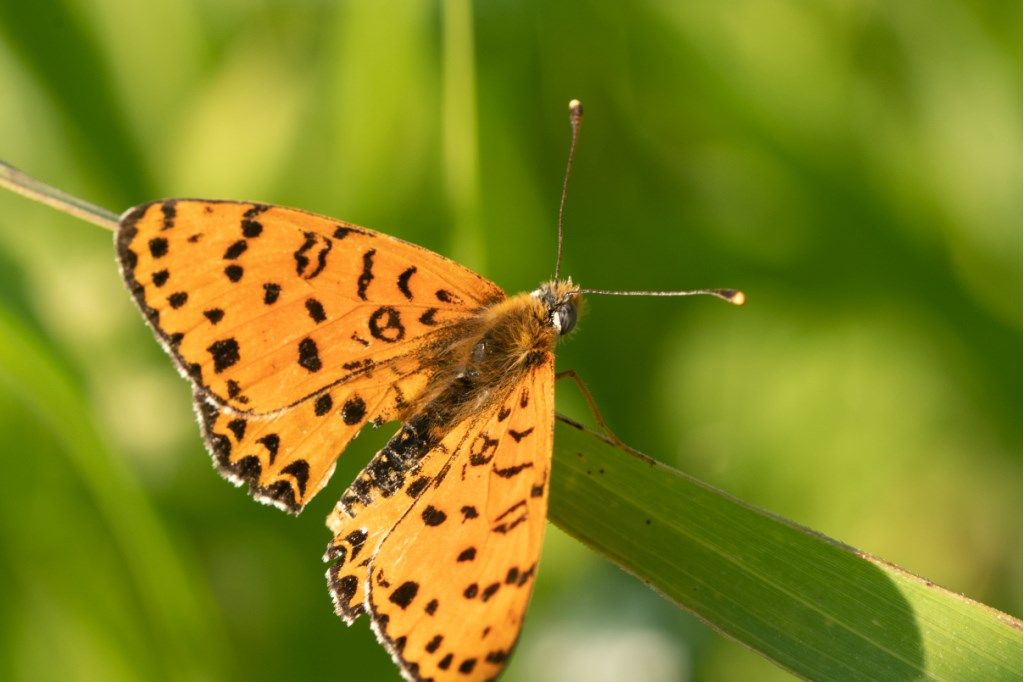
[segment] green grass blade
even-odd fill
[[[132,603],[138,600],[141,613],[131,626],[149,637],[151,653],[167,678],[185,680],[218,678],[226,668],[223,658],[227,647],[212,598],[198,574],[181,555],[142,486],[108,445],[88,415],[88,401],[59,359],[49,352],[48,344],[0,305],[0,391],[19,402],[56,444],[96,506],[97,519],[90,518],[90,509],[84,508],[46,532],[69,536],[84,532],[96,519],[104,526],[111,545],[94,547],[94,562],[102,554],[128,576],[131,584],[120,585],[117,595],[95,595],[93,605],[102,609],[117,599]],[[18,451],[4,452],[5,457],[32,457],[37,453]],[[68,570],[74,570],[76,557],[66,563]],[[31,523],[32,515],[27,513],[20,522]]]
[[[557,525],[717,629],[796,674],[811,679],[877,680],[884,679],[1006,680],[1021,678],[1021,623],[1007,615],[936,586],[866,554],[740,502],[655,461],[616,448],[595,435],[559,421],[549,516]]]
[[[443,176],[453,219],[452,258],[478,271],[486,270],[480,218],[480,199],[477,127],[473,23],[473,5],[467,0],[446,0],[443,4],[443,124]]]

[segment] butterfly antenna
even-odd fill
[[[572,173],[575,153],[583,112],[582,104],[579,100],[574,99],[569,102],[570,122],[572,130],[571,142],[566,170],[564,176],[558,216],[557,233],[557,253],[554,280],[559,281],[563,249],[563,233],[564,215],[569,181]]]
[[[66,193],[31,177],[5,162],[0,161],[0,186],[38,202],[111,231],[117,231],[119,224],[118,216],[107,210]]]
[[[719,298],[735,305],[744,305],[746,298],[742,291],[734,289],[702,289],[682,291],[625,291],[590,289],[582,289],[580,293],[595,295],[629,296],[672,297],[703,295],[713,296]]]

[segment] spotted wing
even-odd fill
[[[372,554],[399,519],[405,515],[450,459],[444,452],[458,446],[460,439],[465,438],[465,429],[453,432],[417,463],[413,463],[402,471],[397,471],[387,450],[401,437],[401,430],[384,449],[378,453],[350,487],[327,519],[327,524],[334,535],[324,558],[333,563],[327,572],[327,579],[337,614],[349,625],[364,612],[368,568]],[[377,480],[395,479],[391,490],[381,490]],[[386,470],[392,473],[382,476],[376,472]]]
[[[498,287],[475,273],[428,250],[364,228],[298,210],[250,203],[191,200],[169,200],[141,205],[122,215],[116,247],[124,279],[142,312],[178,366],[207,401],[245,415],[266,415],[296,405],[401,356],[413,353],[421,343],[442,328],[470,317],[476,309],[505,298]]]
[[[365,605],[373,620],[373,627],[407,679],[492,679],[500,673],[518,638],[530,595],[543,539],[553,435],[553,361],[536,367],[509,395],[480,420],[455,429],[429,457],[447,457],[446,463],[432,476],[402,519],[384,536],[370,558],[365,579]]]
[[[312,398],[268,416],[246,416],[221,407],[197,391],[195,399],[204,438],[218,472],[237,485],[247,484],[250,494],[258,500],[293,513],[299,513],[308,501],[326,484],[333,472],[336,460],[347,445],[367,422],[379,423],[395,420],[408,409],[404,396],[420,394],[431,375],[432,367],[422,365],[417,357],[407,357],[394,361],[384,372],[380,370],[361,375],[344,384],[323,390]]]

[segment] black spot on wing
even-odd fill
[[[460,305],[464,302],[457,296],[448,290],[440,289],[435,292],[436,299],[444,303],[448,303],[458,305]]]
[[[327,318],[323,305],[316,298],[310,298],[305,301],[305,306],[310,317],[314,322],[318,324],[325,321]]]
[[[413,300],[413,295],[409,287],[409,281],[413,274],[415,274],[417,270],[416,266],[411,266],[402,272],[397,279],[397,285],[400,292],[404,295],[407,300]]]
[[[504,650],[495,650],[488,653],[485,659],[487,662],[496,665],[502,665],[508,658],[511,652]]]
[[[438,309],[436,308],[430,308],[418,318],[420,323],[426,326],[433,326],[437,324],[437,320],[435,319]]]
[[[307,279],[312,279],[318,276],[326,266],[327,257],[333,246],[333,241],[314,232],[305,232],[303,242],[293,254],[296,264],[296,274]],[[311,254],[312,250],[319,242],[320,246],[315,255],[316,265],[311,268],[312,263]]]
[[[238,418],[228,422],[227,427],[232,432],[235,437],[236,441],[241,441],[244,436],[247,424],[246,420]]]
[[[299,342],[298,349],[298,364],[310,372],[318,372],[322,367],[322,360],[319,358],[317,345],[313,339],[306,337]]]
[[[169,200],[162,203],[161,207],[161,211],[163,215],[163,219],[162,230],[167,230],[173,228],[176,216],[176,202],[173,200]]]
[[[530,427],[523,431],[516,431],[509,428],[508,434],[513,438],[516,443],[518,443],[524,438],[532,433],[535,427]]]
[[[356,530],[351,532],[345,537],[345,541],[348,542],[352,549],[351,559],[354,560],[359,554],[364,546],[368,536],[367,532],[363,530]]]
[[[259,458],[254,455],[244,457],[234,464],[233,468],[235,473],[238,477],[251,483],[255,483],[259,478],[261,474],[262,468]]]
[[[391,306],[383,306],[374,311],[370,318],[368,323],[370,334],[375,338],[390,343],[394,343],[404,339],[405,329],[401,322],[399,312]]]
[[[273,464],[279,449],[280,443],[280,437],[276,434],[271,433],[262,437],[257,441],[265,446],[269,455],[269,463]]]
[[[358,578],[354,575],[347,575],[340,578],[332,577],[332,588],[341,603],[347,607],[355,596],[357,592],[359,583]]]
[[[232,260],[236,259],[246,251],[248,247],[247,241],[243,239],[235,242],[227,248],[223,256],[223,260]]]
[[[256,220],[256,217],[270,208],[266,205],[258,204],[253,206],[245,212],[241,223],[243,235],[248,238],[254,238],[260,236],[263,230],[263,226],[260,222]]]
[[[180,291],[171,294],[167,299],[170,306],[174,309],[181,308],[188,301],[188,292]]]
[[[310,263],[307,253],[313,246],[316,242],[316,234],[312,232],[306,232],[304,235],[305,239],[298,249],[292,254],[296,262],[296,274],[301,276]]]
[[[524,463],[503,468],[494,467],[493,472],[500,477],[505,478],[511,478],[519,474],[524,470],[533,466],[533,462]]]
[[[417,595],[419,588],[418,583],[411,581],[407,581],[395,589],[389,597],[389,601],[397,605],[404,610],[410,605]]]
[[[373,268],[373,260],[376,250],[370,249],[363,254],[363,269],[357,281],[357,294],[361,300],[367,301],[367,289],[374,277],[372,270]]]
[[[341,413],[342,418],[345,423],[349,425],[354,425],[360,422],[366,416],[366,405],[364,400],[358,396],[353,396],[344,403]]]
[[[329,393],[325,393],[317,398],[314,403],[314,411],[317,416],[322,416],[328,413],[331,409],[333,405],[333,401]]]
[[[287,509],[296,514],[301,508],[295,497],[295,492],[293,487],[287,480],[276,480],[268,486],[258,489],[261,494],[280,503]]]
[[[153,258],[161,258],[167,254],[169,249],[169,245],[167,239],[160,237],[149,239],[148,245],[149,250]]]
[[[424,523],[429,526],[435,527],[442,524],[447,519],[447,515],[442,511],[429,504],[428,507],[423,511],[421,516]]]
[[[499,443],[498,439],[492,438],[485,432],[479,432],[470,447],[469,452],[469,464],[473,466],[480,466],[488,463],[493,459]]]
[[[290,475],[294,477],[299,489],[300,496],[304,496],[309,476],[309,465],[307,461],[301,459],[293,462],[282,469],[281,473]]]
[[[263,302],[267,305],[271,305],[277,301],[281,292],[281,286],[278,284],[269,282],[263,284],[264,292],[264,297]]]
[[[526,513],[509,522],[496,525],[492,529],[495,533],[505,534],[512,530],[522,523],[526,521]]]
[[[215,373],[219,373],[225,369],[232,366],[238,362],[240,358],[239,346],[234,337],[216,341],[207,348],[214,362],[214,369]]]
[[[244,269],[240,266],[236,264],[231,264],[224,269],[224,273],[231,282],[236,283],[240,281],[244,273]]]

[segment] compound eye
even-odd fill
[[[566,335],[573,329],[576,323],[577,315],[575,305],[570,301],[566,301],[557,305],[552,314],[552,321],[560,335]]]

